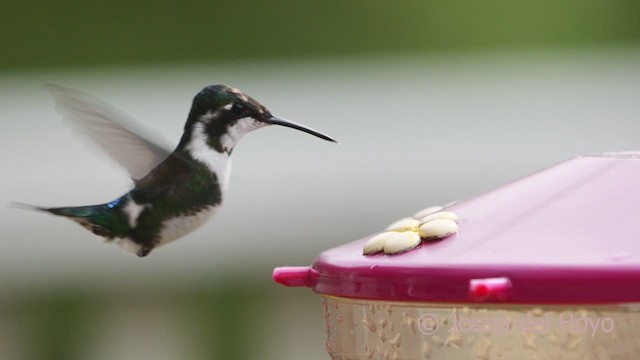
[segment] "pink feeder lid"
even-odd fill
[[[579,156],[447,208],[460,217],[459,232],[438,242],[422,243],[418,248],[399,255],[362,255],[363,247],[369,237],[323,252],[310,267],[288,267],[275,269],[273,275],[276,282],[291,286],[308,286],[318,293],[343,297],[397,301],[443,302],[497,302],[551,304],[571,304],[640,302],[640,153],[611,153],[595,156]]]

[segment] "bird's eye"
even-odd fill
[[[237,114],[242,114],[244,113],[246,109],[244,105],[239,103],[235,103],[232,108],[232,111]]]

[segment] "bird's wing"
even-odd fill
[[[109,104],[91,95],[69,88],[57,85],[44,85],[45,90],[49,91],[55,101],[57,110],[72,127],[90,138],[117,162],[125,168],[134,180],[140,180],[171,154],[171,148],[168,141],[152,130],[148,129],[120,110]]]

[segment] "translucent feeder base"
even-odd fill
[[[324,313],[327,351],[333,360],[371,359],[437,360],[444,359],[464,360],[468,359],[481,360],[545,360],[590,360],[635,360],[640,359],[640,304],[572,306],[550,306],[487,304],[469,305],[371,301],[322,296],[322,304]]]

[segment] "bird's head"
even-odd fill
[[[330,137],[305,126],[272,115],[268,109],[257,101],[240,91],[225,85],[212,85],[206,87],[195,96],[185,129],[185,136],[190,138],[194,136],[206,136],[208,144],[219,152],[225,152],[230,153],[237,142],[243,135],[253,130],[269,125],[280,125],[303,131],[328,141],[337,142]]]

